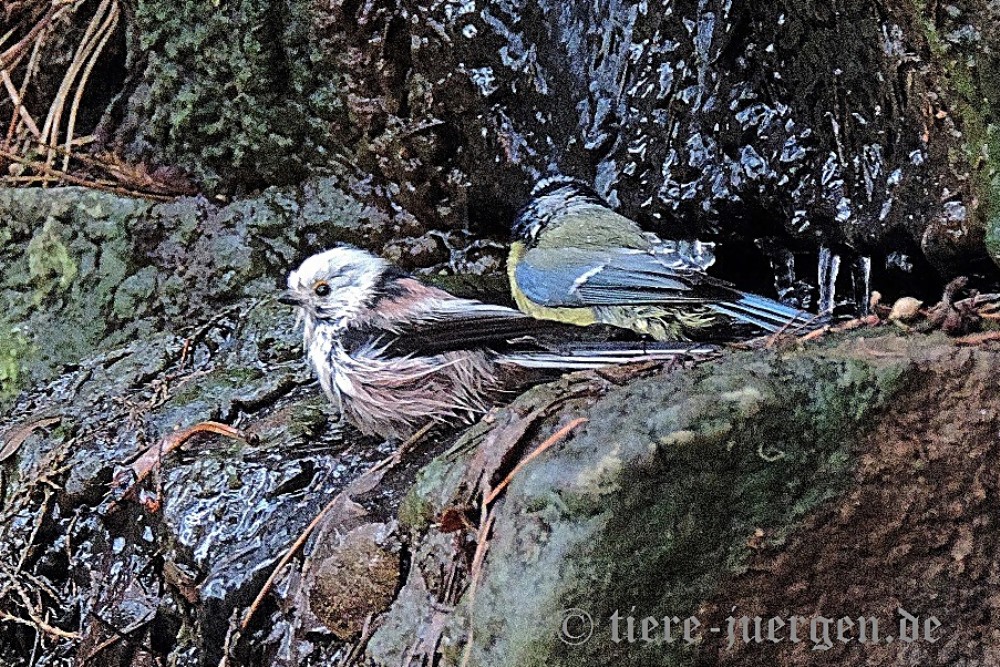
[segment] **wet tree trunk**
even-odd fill
[[[445,233],[449,247],[465,251],[469,237],[505,239],[510,219],[539,177],[556,171],[585,178],[622,211],[664,234],[695,233],[727,241],[744,257],[751,242],[773,249],[814,249],[823,244],[877,256],[873,269],[883,282],[928,284],[939,274],[984,270],[996,204],[995,53],[984,46],[996,36],[997,10],[985,0],[966,0],[944,5],[923,0],[767,0],[755,4],[715,0],[572,1],[522,0],[292,2],[279,9],[251,0],[214,6],[139,1],[132,41],[150,46],[152,54],[137,58],[136,87],[114,141],[134,157],[184,166],[210,187],[233,189],[296,178],[303,171],[346,167],[357,175],[356,193],[393,216],[396,232],[373,239],[416,248],[441,244],[420,236],[429,229]],[[195,23],[220,36],[234,27],[261,41],[262,30],[274,39],[246,53],[223,40],[204,57],[188,28]],[[398,251],[394,257],[419,268],[441,262],[441,252]],[[754,263],[730,270],[760,274]],[[293,171],[273,169],[276,156]],[[471,261],[458,268],[491,268]],[[290,80],[285,89],[264,83]],[[243,84],[237,70],[254,74]],[[234,120],[209,124],[207,116]],[[799,272],[812,281],[812,265]]]

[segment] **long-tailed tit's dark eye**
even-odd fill
[[[328,296],[332,291],[329,285],[325,282],[318,282],[314,287],[314,292],[317,296],[324,297]]]

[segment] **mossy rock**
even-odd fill
[[[587,416],[588,423],[515,476],[498,508],[486,562],[474,592],[466,592],[449,621],[442,645],[446,664],[458,664],[471,636],[471,665],[692,664],[698,649],[684,642],[635,644],[612,641],[610,620],[615,611],[637,617],[688,617],[727,580],[747,567],[755,538],[777,545],[811,512],[846,489],[856,462],[851,448],[912,375],[914,364],[904,356],[879,357],[855,354],[846,343],[826,351],[813,349],[806,353],[740,353],[691,370],[647,378],[610,391],[591,407],[573,403],[542,424],[537,439],[543,439],[572,417]],[[444,456],[425,470],[406,505],[409,523],[433,542],[438,531],[426,520],[449,507],[469,456]],[[370,646],[377,664],[396,664],[406,643],[396,640],[419,631],[411,622],[392,611]],[[594,636],[578,646],[559,638],[566,609],[584,609],[594,621]],[[537,397],[529,394],[512,407],[525,411]],[[413,575],[407,586],[427,586]]]
[[[0,189],[0,266],[0,334],[6,334],[0,342],[0,401],[9,400],[26,382],[51,380],[62,367],[141,339],[149,340],[167,330],[179,334],[197,329],[209,314],[244,299],[265,297],[275,292],[283,275],[305,256],[335,242],[362,238],[361,228],[376,231],[382,220],[342,191],[336,178],[313,178],[295,187],[270,188],[259,195],[218,207],[197,196],[160,203],[76,187],[43,189]]]
[[[131,149],[140,154],[152,153],[157,162],[182,166],[209,189],[253,188],[268,185],[289,185],[300,181],[316,167],[334,167],[338,133],[330,131],[346,119],[338,93],[338,76],[313,27],[314,3],[301,1],[241,0],[230,2],[142,0],[136,4],[133,50],[146,56],[141,82],[129,100],[125,123],[135,133]]]

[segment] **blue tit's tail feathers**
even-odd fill
[[[602,343],[593,345],[583,345],[554,352],[529,352],[503,355],[499,360],[525,368],[540,369],[551,369],[564,371],[583,370],[593,370],[617,365],[650,361],[667,361],[675,359],[692,360],[703,359],[713,356],[719,352],[718,346],[704,344],[703,345],[663,343],[637,344],[631,343],[624,344]]]
[[[804,310],[793,308],[768,298],[743,292],[737,301],[711,303],[711,307],[718,312],[737,320],[751,324],[772,333],[787,329],[792,330],[804,328],[814,328],[822,324],[819,318]]]

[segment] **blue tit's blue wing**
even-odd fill
[[[658,252],[626,248],[594,249],[571,248],[551,249],[536,248],[527,252],[515,268],[514,275],[520,290],[533,302],[548,307],[576,307],[649,303],[697,303],[725,297],[718,282],[707,277],[696,263],[680,253],[670,251]]]

